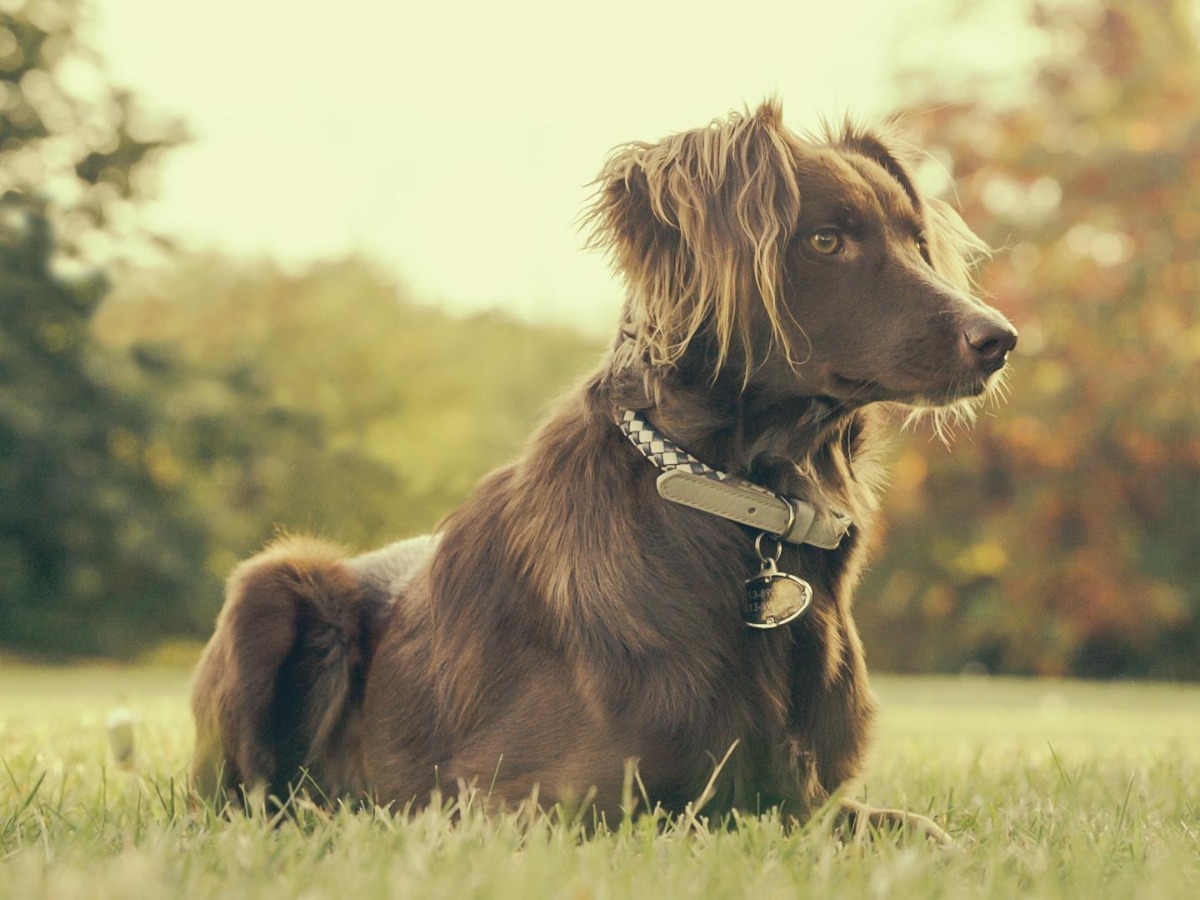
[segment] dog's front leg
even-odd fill
[[[899,834],[905,836],[923,836],[940,847],[949,849],[957,845],[946,831],[929,818],[903,810],[875,807],[854,800],[843,800],[835,822],[835,830],[845,838],[856,841],[860,841],[874,834]]]

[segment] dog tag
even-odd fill
[[[744,619],[746,626],[761,629],[772,629],[793,621],[806,611],[812,601],[812,588],[807,582],[795,576],[778,571],[773,560],[764,560],[762,573],[745,581],[747,610]]]

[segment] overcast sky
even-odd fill
[[[895,105],[892,72],[935,51],[950,80],[976,68],[1001,68],[1025,54],[1016,23],[1016,2],[985,3],[954,42],[931,43],[921,23],[939,15],[948,0],[819,0],[659,3],[648,0],[520,0],[480,3],[343,0],[325,5],[302,0],[98,0],[93,39],[112,77],[156,108],[183,116],[196,140],[169,155],[162,169],[159,198],[146,212],[152,225],[190,245],[246,255],[266,253],[292,265],[358,250],[386,264],[419,297],[462,310],[499,305],[525,316],[606,328],[614,318],[621,290],[597,255],[584,252],[574,221],[608,149],[629,139],[652,140],[705,122],[773,93],[783,99],[785,119],[796,129],[848,112],[869,120]]]

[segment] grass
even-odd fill
[[[732,829],[701,820],[664,822],[645,818],[587,838],[561,815],[530,810],[488,817],[468,805],[456,819],[440,808],[406,817],[371,812],[326,814],[302,805],[297,820],[277,827],[260,815],[226,820],[190,806],[184,784],[190,742],[185,671],[154,667],[46,669],[7,666],[0,676],[0,898],[303,897],[669,898],[834,896],[839,897],[1085,897],[1190,898],[1200,896],[1200,687],[972,679],[876,678],[883,707],[874,758],[855,796],[933,814],[954,834],[962,849],[949,853],[887,836],[860,846],[836,844],[819,823],[788,833],[774,816],[740,817]],[[108,756],[105,721],[118,705],[134,712],[137,754],[130,769],[117,768]]]

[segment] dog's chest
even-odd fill
[[[668,724],[662,719],[650,727],[650,740],[639,749],[640,771],[653,798],[670,808],[680,808],[697,801],[706,790],[712,792],[711,811],[774,805],[793,795],[796,778],[790,774],[787,748],[797,743],[796,725],[791,698],[796,689],[790,651],[793,641],[784,628],[772,634],[754,634],[752,640],[738,641],[740,656],[715,683],[695,686],[695,692],[684,705],[682,696],[675,697],[677,707],[686,706],[689,713]]]

